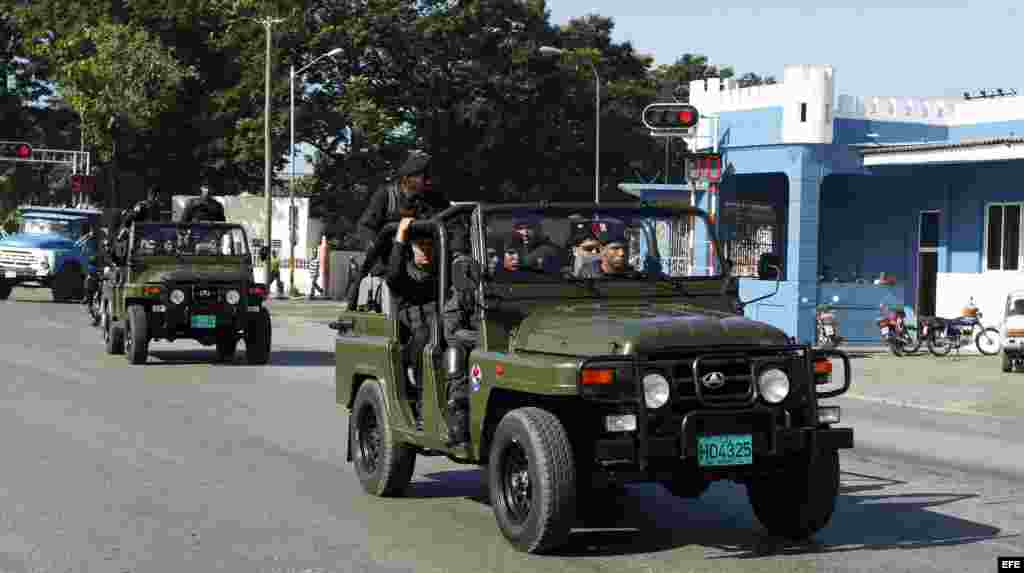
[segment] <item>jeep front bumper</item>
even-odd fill
[[[188,307],[165,304],[151,306],[149,331],[151,336],[159,338],[193,338],[198,339],[214,336],[228,332],[237,333],[245,330],[249,316],[258,313],[260,307],[222,304],[203,307]],[[198,327],[193,325],[193,316],[212,317],[212,323],[206,318],[203,322],[208,326]]]
[[[37,281],[44,281],[48,279],[50,275],[49,269],[42,269],[35,267],[0,267],[0,280],[4,280],[8,282]]]

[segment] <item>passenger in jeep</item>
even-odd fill
[[[506,252],[514,249],[518,254],[518,266],[555,273],[562,267],[562,250],[543,234],[541,226],[542,219],[540,215],[526,214],[513,219],[513,233],[510,239],[506,241]]]
[[[570,233],[570,252],[573,261],[572,268],[565,271],[578,275],[582,267],[590,265],[600,258],[601,244],[596,235],[601,230],[592,220],[577,217],[570,217],[571,222]]]
[[[625,230],[625,226],[615,221],[600,221],[591,223],[594,235],[601,246],[599,258],[581,266],[577,274],[580,278],[596,278],[619,275],[635,272],[634,268],[628,264],[629,251],[629,245]]]

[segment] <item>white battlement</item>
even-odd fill
[[[735,79],[710,78],[690,82],[690,102],[705,115],[772,108],[783,109],[782,143],[831,143],[833,117],[882,121],[904,122],[945,127],[1024,120],[1024,96],[1011,96],[967,100],[960,97],[868,96],[834,95],[834,73],[831,65],[793,64],[785,66],[781,82],[777,84],[739,88]],[[801,105],[806,103],[806,116],[802,111]],[[710,133],[700,133],[704,137],[711,137]]]

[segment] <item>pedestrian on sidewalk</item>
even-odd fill
[[[313,300],[318,291],[322,296],[326,294],[323,288],[318,285],[320,265],[320,258],[319,247],[314,247],[309,261],[308,266],[310,273],[311,284],[308,296],[308,300]]]
[[[269,290],[276,283],[277,287],[278,299],[284,299],[284,287],[280,272],[280,259],[277,251],[275,250],[272,255],[270,263],[270,283],[267,285]]]

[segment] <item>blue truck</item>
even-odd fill
[[[97,255],[99,231],[104,214],[102,210],[52,207],[24,206],[19,209],[20,221],[15,234],[8,234],[0,228],[0,300],[7,300],[14,286],[51,289],[54,302],[81,301],[85,293],[85,280]]]

